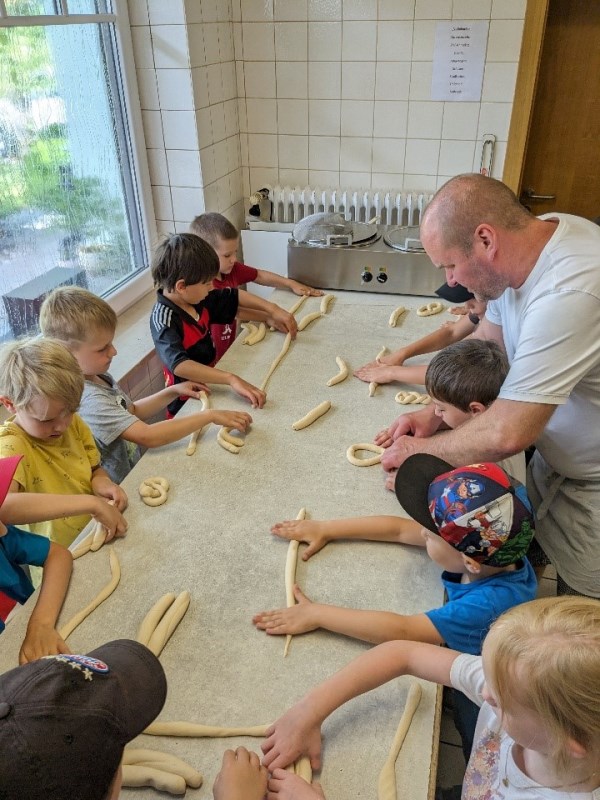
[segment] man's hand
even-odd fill
[[[294,294],[302,296],[321,296],[325,293],[321,290],[310,287],[294,280],[290,280],[289,287]]]
[[[272,526],[271,532],[275,535],[288,540],[295,540],[301,542],[305,542],[309,545],[302,554],[302,560],[306,561],[325,546],[330,541],[322,531],[319,521],[315,520],[286,520]]]
[[[297,604],[291,607],[263,612],[254,615],[252,620],[256,627],[270,635],[294,635],[308,632],[316,629],[320,626],[313,613],[316,605],[302,592],[298,586],[294,584],[294,594]]]
[[[271,316],[267,318],[267,323],[281,332],[291,334],[292,339],[295,339],[297,334],[297,323],[295,317],[286,310],[279,307],[280,306],[276,306]]]
[[[309,784],[301,777],[285,770],[279,768],[274,770],[268,784],[267,800],[326,800],[320,783],[316,782]]]
[[[249,400],[253,408],[261,408],[265,405],[266,399],[266,393],[260,389],[247,382],[238,376],[233,375],[229,383],[230,387],[239,395]]]
[[[278,768],[284,768],[296,760],[301,755],[306,754],[310,759],[313,771],[321,768],[321,740],[320,723],[315,723],[315,715],[307,706],[307,702],[301,700],[276,721],[267,731],[267,737],[261,747],[264,754],[263,763],[271,772]]]
[[[204,384],[193,381],[185,381],[183,382],[174,384],[168,388],[171,393],[174,397],[184,396],[196,399],[200,399],[200,393],[204,391],[207,395],[211,395],[211,389]]]
[[[70,650],[55,628],[49,624],[37,623],[30,621],[27,630],[26,636],[22,644],[19,654],[19,663],[20,665],[34,661],[48,655],[65,654],[70,654]]]
[[[261,766],[259,757],[256,753],[249,751],[244,747],[239,747],[235,750],[226,750],[223,756],[221,769],[216,778],[213,787],[213,794],[214,800],[263,800],[267,789],[267,781],[268,775],[266,767]]]

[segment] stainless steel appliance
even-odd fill
[[[444,276],[434,266],[422,247],[417,226],[403,226],[395,227],[347,221],[339,214],[316,214],[299,221],[288,243],[288,277],[320,288],[431,296],[444,281]]]

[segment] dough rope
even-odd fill
[[[306,428],[330,410],[331,406],[331,401],[327,400],[321,403],[310,411],[303,417],[292,424],[293,430],[297,431]]]
[[[245,443],[245,441],[239,437],[230,436],[228,432],[232,429],[224,426],[219,431],[217,435],[217,442],[222,448],[233,454],[238,454],[241,448]]]
[[[336,356],[336,362],[339,368],[338,374],[334,376],[327,381],[327,386],[332,386],[337,384],[343,381],[348,377],[349,371],[348,367],[346,363],[340,356]]]
[[[191,434],[186,451],[186,455],[190,456],[194,454],[196,450],[198,438],[206,427],[206,424]],[[204,411],[210,407],[210,402],[207,394],[205,391],[201,391],[199,396],[202,406],[201,410]]]
[[[301,321],[297,325],[298,331],[303,331],[310,323],[324,315],[319,311],[310,313],[303,317]]]
[[[293,589],[294,587],[297,564],[297,559],[299,544],[298,540],[290,540],[286,557],[285,578],[286,604],[288,608],[294,606],[296,602]],[[292,637],[289,633],[286,637],[283,658],[287,656]],[[303,520],[306,516],[306,509],[302,508],[297,515],[296,520]]]
[[[374,381],[369,383],[369,397],[374,396],[376,390],[379,384]],[[387,351],[387,347],[383,346],[376,356],[376,362],[379,363],[381,358]]]
[[[444,305],[438,301],[433,301],[421,306],[417,309],[416,314],[421,317],[433,315],[440,313],[444,309]]]
[[[173,721],[169,722],[154,722],[143,731],[144,734],[159,736],[167,736],[210,738],[249,737],[264,737],[271,724],[247,727],[225,727],[211,726],[181,721]]]
[[[307,756],[303,755],[294,763],[294,770],[295,774],[302,778],[310,785],[312,781],[312,769],[311,765],[310,760]]]
[[[179,775],[173,774],[154,767],[124,764],[122,767],[122,786],[127,787],[136,787],[149,786],[158,790],[174,795],[184,795],[186,791],[187,785],[185,779]]]
[[[89,552],[93,538],[95,534],[95,527],[77,546],[71,553],[73,560],[77,559]]]
[[[105,542],[108,532],[102,523],[97,522],[94,531],[92,535],[92,540],[90,544],[89,551],[95,552],[101,548]]]
[[[303,295],[289,308],[289,313],[293,315],[296,311],[300,310],[299,309],[308,298],[308,295]]]
[[[428,405],[431,401],[431,397],[427,394],[423,394],[413,391],[407,391],[401,390],[395,396],[395,401],[400,404],[404,405],[411,404],[417,404]]]
[[[111,595],[116,588],[120,580],[121,574],[120,565],[115,550],[111,548],[109,560],[111,571],[111,580],[96,596],[87,606],[76,614],[60,629],[59,633],[61,637],[65,641],[70,635],[79,625],[88,616],[103,602]]]
[[[144,503],[150,506],[158,506],[164,504],[167,499],[167,494],[170,487],[169,483],[165,478],[159,477],[153,477],[144,480],[140,485],[138,491]]]
[[[381,771],[378,782],[378,800],[396,800],[397,796],[395,766],[397,758],[421,699],[422,693],[421,685],[412,681],[407,697],[406,703],[388,756]]]
[[[187,590],[178,595],[176,599],[157,625],[148,642],[147,647],[158,657],[164,648],[187,611],[191,600],[190,594]]]
[[[265,323],[261,322],[257,328],[255,326],[255,331],[250,335],[246,337],[243,343],[251,346],[256,344],[264,339],[266,334],[266,327]]]
[[[259,388],[264,391],[273,373],[288,352],[291,341],[291,335],[289,332],[285,338],[281,351],[272,363],[267,373],[267,374]]]
[[[242,345],[247,345],[251,343],[250,339],[251,340],[255,334],[256,335],[258,330],[257,326],[250,322],[242,323],[241,327],[246,333],[242,341]]]
[[[123,765],[130,765],[153,768],[180,776],[185,780],[186,784],[192,788],[199,788],[203,782],[203,776],[184,760],[167,752],[149,749],[126,747],[123,754]]]
[[[147,646],[150,639],[160,621],[166,612],[171,606],[176,598],[175,593],[167,593],[160,598],[151,608],[144,618],[140,626],[136,637],[137,641]]]
[[[352,465],[362,467],[372,466],[380,462],[385,448],[372,443],[358,443],[350,446],[347,450],[346,455],[347,459]],[[358,451],[366,451],[375,453],[375,456],[367,458],[359,458],[354,454]]]
[[[334,298],[334,295],[330,294],[327,294],[322,297],[320,304],[320,312],[322,316],[328,312],[328,308],[331,302]]]
[[[402,315],[406,312],[406,308],[403,306],[399,306],[392,312],[389,319],[389,323],[388,323],[390,327],[396,327],[398,319]]]

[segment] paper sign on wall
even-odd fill
[[[480,101],[482,87],[489,22],[485,21],[452,21],[438,23],[436,27],[431,96],[432,100],[447,101]]]

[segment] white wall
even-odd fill
[[[526,4],[526,0],[168,0],[128,0],[156,212],[159,230],[184,229],[203,208],[225,212],[238,226],[243,218],[243,198],[266,183],[338,185],[434,190],[455,173],[479,169],[483,133],[494,133],[497,139],[493,176],[502,174]],[[490,19],[482,102],[436,102],[429,100],[436,21],[451,19]]]

